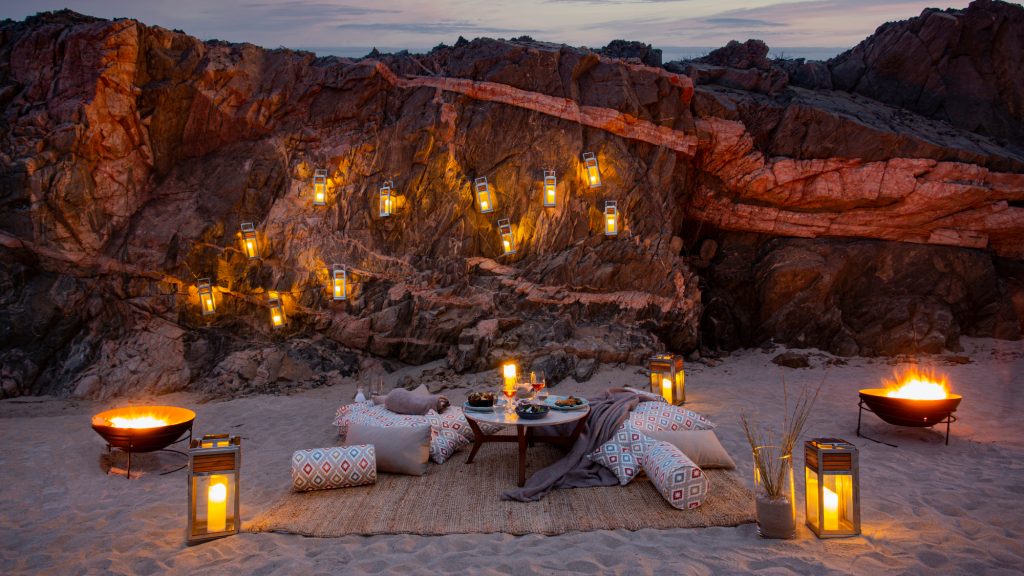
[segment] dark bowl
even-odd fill
[[[473,400],[467,400],[467,402],[470,406],[477,407],[493,407],[495,401],[494,397],[490,399],[484,400],[479,399]]]
[[[521,419],[528,420],[538,420],[544,418],[550,412],[550,408],[546,406],[541,406],[542,410],[538,412],[525,412],[520,408],[516,407],[516,413]]]
[[[163,449],[178,440],[191,426],[195,418],[195,413],[189,409],[167,406],[134,406],[105,411],[92,417],[92,428],[111,446],[134,452],[149,452]],[[148,428],[120,428],[112,425],[110,419],[116,417],[134,417],[148,415],[166,420],[166,425]]]
[[[895,425],[913,427],[929,427],[939,423],[955,411],[963,397],[956,394],[948,394],[948,398],[933,400],[924,400],[888,397],[886,388],[875,388],[859,390],[860,398],[869,409],[885,422]]]

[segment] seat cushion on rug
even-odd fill
[[[648,477],[658,491],[671,506],[682,510],[699,507],[708,495],[709,482],[703,471],[677,448],[669,443],[645,437],[642,464]]]
[[[703,415],[681,407],[662,402],[641,402],[634,411],[630,414],[629,421],[636,430],[645,433],[652,431],[671,430],[709,430],[715,427],[711,421]]]
[[[650,438],[670,443],[676,447],[698,466],[703,469],[712,469],[716,468],[735,469],[735,462],[721,444],[714,430],[677,430],[673,431],[653,431],[644,433]]]
[[[644,437],[641,433],[631,426],[627,421],[620,426],[610,440],[589,455],[589,459],[611,470],[618,479],[621,486],[626,485],[642,472],[641,461]]]
[[[375,450],[372,445],[354,445],[350,446],[298,450],[293,453],[291,471],[294,491],[323,490],[373,484],[376,480],[376,463]]]
[[[451,407],[442,414],[433,412],[423,416],[396,414],[387,410],[384,406],[380,406],[363,403],[354,403],[341,406],[333,423],[339,427],[339,436],[346,437],[348,424],[355,422],[382,427],[400,426],[405,427],[420,425],[426,423],[431,424],[431,457],[435,462],[442,463],[453,451],[473,440],[473,433],[460,407]],[[481,429],[488,434],[496,432],[502,428],[498,425],[481,424]],[[466,438],[464,443],[452,437],[450,433],[456,433]],[[429,414],[435,417],[428,420]]]
[[[418,476],[425,474],[430,455],[432,431],[430,424],[426,422],[420,425],[383,427],[359,423],[349,424],[345,443],[352,445],[367,444],[375,446],[377,471]]]

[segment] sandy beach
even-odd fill
[[[1018,574],[1024,560],[1024,426],[1014,415],[1024,408],[1024,343],[965,338],[962,358],[929,355],[922,363],[948,374],[953,392],[965,395],[947,448],[939,430],[895,428],[866,413],[863,432],[899,448],[856,438],[857,389],[875,386],[896,368],[895,360],[855,358],[828,367],[832,356],[811,351],[811,369],[779,368],[769,360],[784,349],[739,351],[711,366],[698,363],[687,364],[687,407],[708,415],[718,424],[717,433],[750,486],[751,462],[738,418],[744,412],[772,423],[782,415],[781,374],[791,390],[827,378],[804,437],[843,437],[860,449],[863,536],[819,541],[803,524],[803,479],[797,474],[799,538],[791,541],[762,540],[752,523],[734,528],[585,532],[552,537],[476,534],[435,537],[386,536],[321,539],[282,534],[243,534],[188,548],[184,543],[187,474],[184,470],[163,476],[156,472],[179,461],[172,453],[140,459],[143,475],[135,480],[106,474],[100,466],[105,444],[89,427],[91,414],[126,401],[99,404],[51,398],[22,398],[0,402],[0,574],[363,574],[464,573],[483,574],[744,574]],[[290,488],[289,457],[294,449],[337,444],[337,431],[331,424],[336,406],[353,398],[356,382],[349,381],[288,396],[258,396],[209,402],[183,393],[148,400],[188,407],[197,411],[196,432],[225,432],[242,435],[242,520],[251,520]],[[554,389],[559,394],[589,394],[623,382],[641,386],[644,380],[637,366],[605,366],[586,384],[565,380]],[[464,379],[468,387],[445,390],[455,402],[497,375],[481,374]],[[409,368],[387,375],[390,384],[421,369]]]

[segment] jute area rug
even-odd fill
[[[289,493],[244,528],[250,532],[282,532],[317,537],[338,537],[348,535],[406,534],[435,535],[466,533],[555,534],[606,529],[685,528],[738,525],[755,521],[751,493],[732,471],[708,470],[710,496],[699,509],[676,510],[665,501],[646,477],[641,477],[626,486],[555,490],[540,502],[526,503],[500,500],[500,493],[516,485],[516,448],[514,444],[492,443],[483,446],[473,464],[466,464],[468,448],[461,451],[443,465],[430,464],[427,475],[418,477],[379,473],[376,485],[301,493]],[[561,457],[559,450],[542,444],[529,449],[527,476]]]

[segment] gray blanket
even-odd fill
[[[502,500],[538,501],[554,489],[618,485],[618,480],[612,471],[588,459],[588,455],[610,439],[631,411],[637,406],[639,399],[635,393],[615,388],[589,399],[590,411],[585,428],[567,455],[531,476],[523,487],[504,492]],[[573,427],[574,423],[565,426]]]

